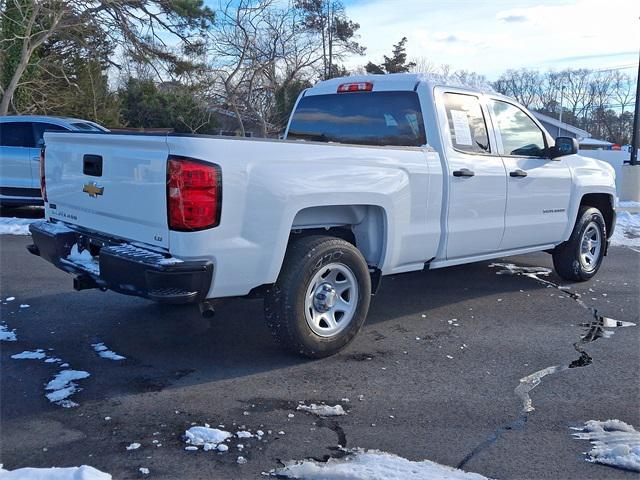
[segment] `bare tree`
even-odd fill
[[[282,122],[278,102],[283,100],[286,105],[290,102],[291,85],[311,77],[314,68],[322,59],[321,47],[315,38],[302,26],[298,9],[283,7],[273,0],[254,1],[250,0],[230,1],[220,9],[219,20],[214,28],[209,53],[214,77],[212,82],[214,93],[217,86],[221,88],[217,96],[235,115],[240,133],[246,136],[245,119],[254,119],[260,126],[260,134],[265,137],[278,129]]]
[[[430,60],[426,57],[418,57],[411,59],[412,66],[410,67],[409,71],[413,73],[435,73],[438,71],[438,67]]]
[[[612,97],[619,105],[622,113],[624,113],[627,107],[633,104],[635,100],[635,91],[634,86],[638,80],[633,78],[628,75],[620,72],[619,70],[614,70],[612,78]]]
[[[569,69],[562,72],[562,81],[565,88],[564,98],[567,102],[567,107],[574,117],[583,119],[591,107],[592,101],[591,91],[589,87],[590,81],[591,71],[586,69]]]
[[[0,84],[0,116],[8,112],[12,99],[36,53],[44,44],[55,36],[73,37],[82,40],[82,32],[89,26],[95,27],[115,45],[138,59],[158,60],[171,68],[185,60],[167,45],[167,37],[177,38],[189,53],[202,47],[200,33],[205,30],[213,19],[213,12],[198,1],[176,3],[168,0],[112,0],[108,1],[86,0],[0,0],[0,62],[3,66],[1,78],[8,79]]]
[[[526,107],[530,107],[537,106],[540,102],[540,98],[542,90],[543,79],[537,71],[523,69],[519,70],[509,70],[502,75],[494,84],[494,88],[498,91],[502,93],[513,97]]]

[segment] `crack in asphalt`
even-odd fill
[[[344,430],[335,419],[321,418],[316,423],[316,427],[327,428],[333,431],[337,436],[337,446],[329,446],[326,448],[332,452],[332,453],[324,455],[320,458],[314,457],[310,457],[319,462],[327,462],[330,458],[338,459],[346,456],[350,453],[346,451],[347,443],[347,438]]]
[[[337,435],[337,445],[330,445],[326,447],[332,453],[324,455],[320,458],[316,457],[308,457],[319,462],[326,462],[332,458],[342,458],[349,454],[346,450],[347,444],[347,437],[345,432],[337,420],[331,418],[319,417],[314,423],[315,426],[321,428],[327,428],[332,431]],[[244,401],[255,412],[269,412],[277,410],[288,411],[296,411],[301,412],[296,408],[301,404],[298,402],[275,398],[269,398],[259,397]],[[304,412],[310,417],[315,417],[313,413]],[[285,465],[278,459],[282,463],[283,467]]]
[[[616,320],[600,315],[595,307],[589,306],[582,300],[581,295],[551,281],[541,278],[540,275],[548,276],[552,269],[541,267],[525,267],[507,263],[491,263],[489,267],[502,269],[496,272],[499,275],[511,275],[528,277],[549,288],[554,288],[561,291],[590,313],[592,320],[579,325],[587,329],[579,340],[573,343],[573,347],[580,356],[567,365],[553,365],[537,371],[520,379],[519,383],[514,392],[522,402],[522,408],[516,420],[499,427],[484,440],[470,451],[457,466],[458,470],[462,468],[474,457],[497,441],[503,434],[509,431],[523,429],[531,412],[535,411],[530,394],[532,390],[542,383],[542,379],[547,376],[556,374],[570,369],[584,367],[593,364],[593,357],[585,350],[585,346],[601,338],[609,338],[615,333],[609,328],[637,326],[635,323]]]

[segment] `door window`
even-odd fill
[[[34,122],[34,128],[35,140],[36,146],[40,146],[43,139],[44,132],[48,130],[53,131],[67,131],[68,129],[59,125],[49,123],[39,122]]]
[[[492,100],[492,109],[497,122],[497,132],[501,138],[503,147],[503,153],[506,155],[523,156],[544,157],[546,154],[546,146],[543,132],[532,119],[519,108],[503,101]]]
[[[29,122],[4,122],[0,124],[0,146],[17,147],[34,147],[34,142],[32,124]]]
[[[489,142],[487,127],[478,97],[470,95],[453,93],[444,93],[445,108],[450,131],[452,144],[455,149],[468,153],[491,153]]]

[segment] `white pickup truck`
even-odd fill
[[[288,350],[314,358],[331,355],[350,343],[362,325],[381,276],[448,266],[537,251],[548,251],[561,278],[579,282],[596,275],[615,225],[615,182],[613,169],[605,163],[576,155],[577,140],[564,136],[554,140],[524,107],[501,95],[413,74],[347,77],[322,82],[300,94],[283,141],[184,135],[47,132],[41,162],[42,192],[46,207],[46,221],[33,224],[30,251],[75,275],[75,289],[102,288],[163,302],[200,304],[203,313],[211,313],[213,299],[242,296],[264,296],[266,319],[276,339]]]

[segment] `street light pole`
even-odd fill
[[[631,148],[630,165],[638,165],[638,151],[640,139],[639,131],[640,125],[639,126],[640,104],[640,58],[639,60],[638,67],[638,71],[636,91],[635,106],[633,126]]]

